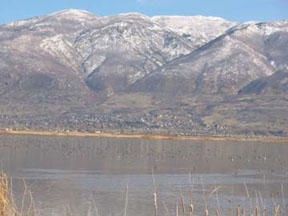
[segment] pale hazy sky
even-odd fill
[[[99,15],[108,15],[129,12],[139,12],[150,16],[157,15],[201,15],[218,16],[232,21],[269,20],[279,20],[288,19],[288,0],[215,0],[41,0],[1,0],[0,7],[0,24],[2,24],[17,20],[48,14],[60,10],[73,8],[74,9],[84,9]]]

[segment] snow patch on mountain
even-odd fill
[[[98,17],[94,14],[84,10],[68,9],[69,10],[65,10],[59,11],[55,13],[50,14],[50,16],[56,17],[62,19],[60,18],[72,19],[78,21],[86,21],[88,19],[94,18]]]
[[[156,16],[151,18],[154,22],[159,23],[161,27],[167,28],[177,33],[193,43],[197,46],[200,46],[224,33],[227,29],[235,25],[237,23],[229,22],[222,18],[216,17],[194,16],[187,17],[183,16]]]
[[[40,44],[40,48],[56,58],[59,61],[65,64],[65,65],[72,66],[74,70],[79,70],[79,66],[77,60],[80,61],[79,57],[75,56],[75,51],[71,43],[66,39],[64,35],[60,34],[49,38],[45,38]]]

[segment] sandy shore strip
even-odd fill
[[[126,138],[141,139],[164,140],[180,140],[203,141],[227,141],[250,142],[260,142],[283,143],[288,143],[288,138],[284,137],[280,138],[270,137],[264,138],[249,138],[227,137],[216,137],[194,136],[181,136],[163,135],[135,134],[101,133],[70,132],[48,131],[44,131],[22,130],[14,130],[8,131],[4,130],[0,130],[0,134],[11,135],[27,135],[50,136],[67,136],[84,137],[107,138]]]

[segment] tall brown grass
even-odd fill
[[[22,197],[22,205],[17,206],[16,203],[13,198],[12,189],[10,186],[9,180],[6,174],[0,171],[0,216],[38,216],[35,206],[34,200],[32,194],[32,192],[28,190],[24,180],[24,193]]]
[[[0,216],[14,216],[18,215],[15,205],[14,201],[13,200],[12,195],[10,191],[8,178],[7,177],[4,173],[0,172]]]

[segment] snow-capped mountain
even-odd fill
[[[282,118],[276,116],[287,111],[287,98],[288,44],[288,21],[235,23],[216,17],[193,16],[189,17],[173,16],[162,16],[150,17],[136,13],[130,13],[111,16],[98,16],[86,11],[76,10],[65,10],[44,16],[15,22],[0,26],[0,108],[4,116],[20,116],[23,121],[20,126],[37,116],[41,118],[48,115],[49,122],[58,122],[59,127],[66,127],[67,120],[60,121],[58,117],[68,113],[97,113],[101,115],[108,112],[112,117],[102,121],[119,121],[122,126],[125,114],[114,114],[119,112],[136,111],[135,117],[142,119],[143,126],[149,128],[145,122],[166,114],[168,108],[170,117],[180,115],[181,125],[186,125],[187,121],[192,121],[184,129],[198,128],[207,129],[209,125],[222,125],[238,128],[237,124],[245,119],[244,125],[253,130],[267,120],[267,128],[271,128],[271,118],[275,118],[275,127],[281,132],[286,124],[278,124]],[[243,117],[243,110],[251,115],[253,106],[258,107],[262,115],[251,124],[250,120]],[[267,118],[267,107],[276,102],[282,106],[270,110]],[[169,125],[174,127],[176,123],[172,119]],[[186,104],[184,109],[178,104]],[[221,109],[229,110],[221,114]],[[144,119],[147,114],[149,120]],[[165,123],[161,124],[165,128]],[[227,117],[228,112],[231,116]]]
[[[250,23],[238,24],[228,30],[220,36],[210,41],[187,55],[170,62],[157,71],[141,80],[142,84],[146,90],[167,92],[167,89],[161,89],[162,84],[166,85],[167,81],[175,78],[182,79],[181,85],[176,84],[172,92],[209,93],[232,93],[236,94],[243,87],[255,79],[272,75],[279,70],[287,70],[287,47],[287,32],[287,22],[255,23]]]

